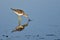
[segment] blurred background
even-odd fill
[[[0,0],[0,40],[60,40],[60,0]],[[29,24],[24,30],[20,32],[19,30],[19,32],[15,32],[11,33],[12,30],[15,29],[15,28],[18,24],[17,14],[16,16],[15,13],[14,14],[10,8],[15,8],[24,10],[29,16],[30,19],[32,20]],[[22,17],[22,23],[23,25],[26,21],[26,18]],[[7,34],[8,36],[9,37],[6,36]]]

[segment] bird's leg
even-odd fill
[[[23,16],[27,18],[29,22],[30,21],[32,20],[27,16],[29,15],[24,13]]]
[[[21,20],[22,22],[21,16],[18,16],[18,25],[21,25]]]
[[[30,17],[29,19],[28,17],[28,21],[31,21]]]
[[[28,20],[28,22],[32,20],[28,17],[26,17]]]

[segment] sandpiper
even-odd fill
[[[23,16],[29,19],[27,20],[30,21],[31,21],[28,16],[23,10],[19,9],[17,9],[11,8],[15,14],[17,14],[19,16]]]

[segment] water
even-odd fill
[[[60,10],[59,12],[60,8],[60,0],[0,0],[0,40],[60,40]],[[19,32],[18,31],[16,32],[11,33],[11,32],[18,24],[18,19],[16,15],[14,14],[10,8],[17,8],[22,9],[28,14],[30,19],[32,20],[27,27],[23,30]],[[26,18],[22,17],[23,18],[22,21],[23,21],[22,23],[23,25],[26,21]],[[6,36],[1,36],[4,35]]]

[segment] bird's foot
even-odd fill
[[[30,19],[28,19],[28,21],[33,21]]]

